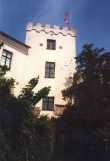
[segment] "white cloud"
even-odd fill
[[[43,22],[47,21],[54,22],[52,21],[59,18],[61,14],[64,9],[65,6],[67,2],[67,0],[45,0],[41,7],[40,8],[39,12],[38,10],[36,17],[35,15],[35,20],[37,16],[38,21],[45,21]]]
[[[42,22],[45,23],[57,23],[55,22],[62,23],[63,21],[63,15],[65,11],[69,11],[70,12],[70,16],[74,15],[75,16],[81,13],[84,9],[84,7],[85,7],[88,0],[42,0],[42,4],[39,6],[39,10],[36,9],[37,12],[36,12],[34,17],[32,18],[36,21]]]

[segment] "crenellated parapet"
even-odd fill
[[[39,33],[41,32],[45,32],[47,34],[53,35],[57,35],[62,34],[60,35],[67,36],[68,35],[74,37],[76,36],[76,30],[74,28],[70,27],[65,27],[67,26],[62,27],[54,25],[51,25],[47,24],[43,25],[39,23],[33,24],[35,23],[30,22],[27,24],[26,31],[30,31],[34,30]]]

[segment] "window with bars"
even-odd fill
[[[12,57],[12,53],[9,51],[4,49],[1,57],[0,64],[2,66],[6,66],[8,70],[10,69],[11,65]]]
[[[42,103],[42,110],[53,111],[54,109],[54,97],[44,97]]]
[[[56,50],[56,40],[48,39],[47,40],[47,49],[54,50]]]
[[[55,62],[46,62],[45,65],[45,78],[54,78],[55,76]]]

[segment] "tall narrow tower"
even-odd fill
[[[37,74],[37,76],[38,74],[40,79],[39,80],[38,89],[41,89],[42,87],[49,86],[51,87],[51,90],[48,96],[48,97],[43,98],[37,105],[37,109],[38,107],[41,109],[41,113],[48,114],[54,114],[59,115],[62,110],[65,106],[65,103],[62,97],[62,91],[65,87],[68,78],[72,76],[75,69],[75,63],[74,58],[76,55],[76,34],[73,28],[54,26],[29,23],[27,26],[26,33],[26,44],[30,46],[29,53],[27,60],[26,71],[26,79],[28,80]]]

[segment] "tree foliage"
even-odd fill
[[[72,156],[74,159],[84,161],[97,160],[104,160],[108,157],[110,159],[109,153],[110,145],[110,53],[104,51],[104,49],[95,48],[92,44],[87,44],[83,46],[82,52],[76,57],[76,72],[73,78],[73,82],[71,86],[64,90],[63,89],[63,93],[64,99],[68,99],[68,107],[64,114],[62,118],[59,119],[58,127],[59,131],[57,135],[59,134],[58,138],[61,137],[62,143],[59,151],[64,155],[66,150],[68,156]]]
[[[36,104],[44,97],[49,94],[50,88],[51,87],[45,87],[40,90],[37,92],[34,91],[34,89],[38,83],[38,77],[36,78],[31,79],[27,85],[22,89],[21,94],[17,97],[15,97],[13,93],[14,85],[15,80],[11,78],[9,79],[5,77],[6,70],[4,66],[0,72],[0,160],[6,161],[11,160],[11,161],[28,160],[35,161],[40,160],[45,161],[49,160],[52,154],[53,150],[54,130],[53,123],[48,120],[47,117],[41,117],[39,118],[34,115],[33,110]]]

